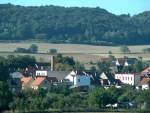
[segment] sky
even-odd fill
[[[123,14],[127,14],[134,15],[140,13],[144,11],[150,11],[150,0],[0,0],[0,4],[9,3],[17,5],[30,6],[34,6],[49,5],[53,5],[69,7],[99,7],[107,10],[108,11],[117,15]]]

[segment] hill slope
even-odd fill
[[[54,6],[29,7],[10,5],[12,4],[0,4],[0,40],[28,40],[32,39],[43,40],[48,40],[51,42],[58,42],[75,43],[98,44],[108,45],[123,44],[150,44],[150,12],[145,12],[141,14],[131,17],[128,15],[123,15],[117,16],[106,11],[106,10],[99,8],[81,8],[73,7],[69,8]]]

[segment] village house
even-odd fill
[[[100,74],[100,85],[105,88],[108,88],[114,86],[118,88],[121,87],[121,81],[117,79],[115,79],[114,75],[111,73],[106,73],[104,72]]]
[[[145,77],[149,77],[150,79],[150,67],[148,67],[144,69],[141,73],[141,79]]]
[[[50,82],[45,78],[47,77],[43,77],[39,76],[40,77],[36,77],[36,78],[31,84],[31,88],[35,90],[40,89],[38,88],[43,89],[47,90],[50,86]]]
[[[148,77],[144,77],[146,78],[143,78],[140,82],[139,86],[142,90],[146,90],[150,89],[150,78]]]
[[[57,84],[55,83],[60,83],[64,81],[65,81],[65,77],[67,76],[69,72],[65,71],[56,71],[42,70],[37,70],[36,73],[36,77],[41,76],[46,77],[49,81],[49,82],[53,83]]]
[[[138,85],[138,84],[140,80],[140,75],[139,74],[125,73],[116,73],[115,75],[115,79],[116,79],[120,80],[123,84],[133,85],[132,86]]]
[[[65,78],[65,79],[70,81],[72,83],[72,87],[79,87],[86,86],[90,86],[91,82],[91,80],[90,75],[83,71],[73,71],[69,73]]]
[[[22,88],[23,90],[29,88],[31,88],[31,85],[34,80],[32,77],[22,77],[21,80],[22,84]]]
[[[135,62],[138,60],[135,58],[116,58],[116,59],[112,61],[112,65],[115,66],[127,66],[135,64]]]

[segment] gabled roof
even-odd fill
[[[45,77],[38,77],[33,81],[32,86],[38,86],[47,78]]]
[[[150,78],[146,77],[142,79],[140,83],[140,85],[150,84]]]
[[[63,71],[49,71],[47,72],[48,76],[46,77],[56,77],[58,81],[62,80],[67,76],[69,72]]]
[[[33,78],[31,77],[23,77],[22,79],[21,77],[22,86],[24,86],[28,85],[29,82],[33,80]]]
[[[144,76],[148,73],[150,73],[150,67],[145,68],[141,73],[141,76]]]
[[[124,58],[116,58],[113,62],[112,60],[112,65],[127,65],[125,66],[133,64],[138,60],[135,58],[126,58],[128,59]]]
[[[106,80],[106,79],[110,81],[112,83],[116,82],[115,81],[115,80],[114,76],[110,73],[105,73],[103,72],[100,76],[101,79]]]
[[[90,72],[86,71],[88,72],[84,71],[78,70],[74,70],[69,73],[73,76],[92,76],[96,74],[92,72]]]

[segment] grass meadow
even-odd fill
[[[72,56],[77,61],[79,61],[83,63],[87,63],[91,61],[94,62],[96,62],[100,60],[100,58],[104,57],[108,57],[109,50],[110,51],[111,51],[113,56],[117,57],[117,58],[126,56],[129,57],[136,57],[134,58],[142,57],[144,61],[145,60],[150,60],[150,54],[148,53],[144,53],[141,51],[145,48],[150,48],[150,45],[144,45],[132,46],[128,46],[131,52],[130,54],[125,54],[120,51],[120,46],[95,46],[91,45],[75,44],[57,44],[45,43],[41,43],[23,42],[21,43],[0,43],[0,56],[17,55],[27,55],[27,54],[19,53],[14,53],[14,50],[19,47],[24,48],[30,48],[28,47],[32,44],[36,44],[38,47],[39,53],[37,54],[29,54],[30,55],[35,56],[38,61],[48,62],[50,61],[50,57],[51,55],[47,53],[49,50],[50,49],[57,49],[58,53],[60,53],[64,55],[65,56]]]

